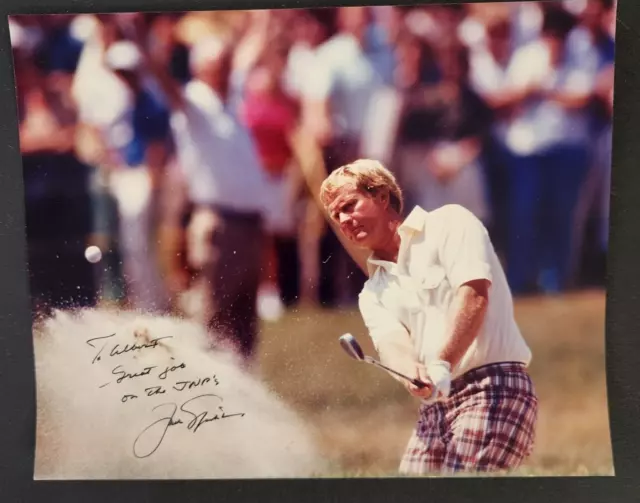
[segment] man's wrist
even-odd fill
[[[445,360],[434,360],[426,365],[426,372],[430,379],[434,384],[436,388],[436,395],[441,396],[445,398],[449,396],[451,384],[451,363]]]

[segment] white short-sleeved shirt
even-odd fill
[[[184,90],[185,105],[183,109],[174,113],[171,119],[180,165],[186,180],[191,200],[196,204],[211,205],[218,205],[238,211],[261,213],[267,223],[278,218],[274,198],[278,196],[273,190],[263,169],[253,140],[249,132],[229,108],[211,88],[202,82],[195,80],[188,84]]]
[[[515,361],[528,365],[531,359],[531,351],[523,338],[514,318],[513,301],[504,272],[483,225],[472,213],[458,205],[446,205],[429,213],[417,206],[399,228],[401,242],[397,263],[377,260],[372,256],[369,260],[369,277],[359,297],[360,310],[376,349],[385,339],[410,336],[418,361],[427,364],[437,358],[450,334],[447,319],[458,288],[469,281],[483,279],[490,280],[488,309],[482,326],[475,340],[451,373],[454,378],[476,367],[498,362]]]

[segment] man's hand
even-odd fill
[[[449,396],[451,387],[451,366],[447,361],[437,360],[426,366],[420,366],[418,369],[419,375],[419,379],[425,382],[432,383],[432,391],[430,395],[424,398],[436,400],[440,398],[446,398]]]
[[[419,381],[427,385],[421,388],[409,381],[392,374],[391,375],[403,385],[412,396],[422,399],[428,399],[432,397],[434,390],[434,386],[430,378],[423,372],[421,372],[421,365],[416,363],[413,367],[413,372],[405,371],[405,375]]]
[[[389,375],[403,385],[408,392],[414,397],[426,400],[432,397],[434,390],[434,384],[432,380],[424,370],[424,367],[415,359],[410,348],[403,347],[399,340],[395,340],[395,344],[387,344],[383,347],[378,347],[378,352],[382,363],[403,375],[417,381],[420,381],[426,385],[422,389],[410,381],[390,371]]]
[[[417,378],[426,384],[426,386],[422,388],[417,387],[416,385],[408,381],[404,380],[405,387],[411,395],[417,398],[428,400],[433,396],[434,390],[433,384],[427,379],[423,378]]]

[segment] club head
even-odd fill
[[[353,335],[349,333],[342,335],[339,339],[340,344],[347,354],[356,360],[361,361],[365,361],[365,356],[363,351],[359,344]]]

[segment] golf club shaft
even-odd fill
[[[426,384],[416,379],[409,378],[409,377],[398,372],[386,366],[374,359],[370,357],[365,357],[365,361],[394,374],[409,381],[419,388],[423,388],[426,387]]]

